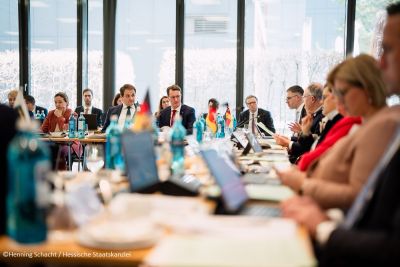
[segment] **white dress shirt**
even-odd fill
[[[130,110],[131,114],[129,118],[127,118],[127,116],[128,106],[124,104],[123,105],[118,121],[118,125],[123,128],[126,120],[132,120],[133,117],[136,111],[136,109],[134,105],[132,105]]]

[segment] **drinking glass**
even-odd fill
[[[86,165],[87,169],[88,169],[93,173],[97,173],[104,165],[104,150],[102,145],[87,145],[85,149]]]

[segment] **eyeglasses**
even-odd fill
[[[302,96],[304,99],[308,97],[312,96],[314,95],[306,95]]]
[[[255,101],[251,101],[253,102],[248,102],[245,104],[250,105],[258,103]]]
[[[286,101],[288,101],[293,98],[296,97],[300,96],[298,95],[292,95],[294,96],[286,97]]]

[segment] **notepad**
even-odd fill
[[[294,196],[294,192],[289,188],[286,186],[278,185],[271,185],[265,184],[263,185],[250,184],[246,185],[246,191],[250,199],[257,200],[266,200],[270,201],[279,202],[283,201],[293,196]]]
[[[257,126],[258,126],[270,135],[272,136],[276,134],[270,130],[261,122],[257,122]]]

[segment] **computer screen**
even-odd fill
[[[147,132],[140,133],[124,132],[121,137],[122,146],[125,162],[126,171],[129,179],[130,187],[132,192],[136,192],[159,183],[159,178],[157,169],[155,152],[153,139],[151,133]]]
[[[224,205],[226,210],[233,213],[238,211],[245,203],[248,199],[248,196],[245,190],[245,188],[240,178],[240,173],[233,167],[233,163],[226,159],[218,155],[217,151],[209,149],[211,150],[203,150],[200,152],[209,169],[211,173],[214,177],[221,190],[221,194]]]

